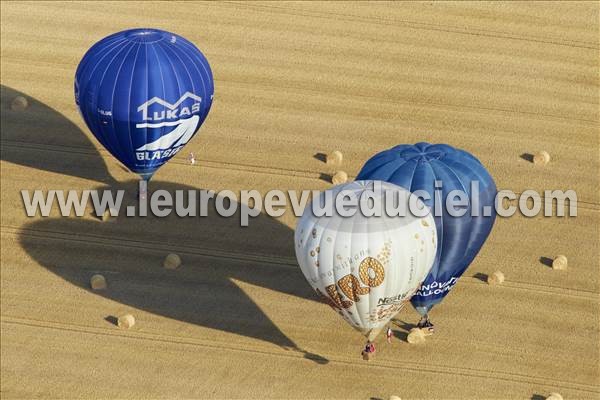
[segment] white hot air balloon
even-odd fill
[[[404,216],[389,215],[384,204],[394,195],[407,206],[410,199],[428,212],[427,207],[409,191],[393,184],[376,181],[357,181],[337,186],[321,193],[319,198],[312,201],[322,205],[326,203],[327,191],[333,200],[344,191],[348,200],[353,194],[360,204],[369,201],[372,208],[381,207],[381,216],[365,216],[357,206],[353,216],[344,216],[334,207],[330,216],[315,216],[312,203],[306,207],[295,231],[295,249],[298,262],[305,277],[316,292],[353,327],[358,330],[371,341],[402,308],[420,286],[432,267],[437,247],[437,236],[433,217],[429,212],[424,216],[416,216],[407,211]],[[365,196],[364,191],[374,193],[369,200]]]

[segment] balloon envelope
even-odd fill
[[[440,183],[441,214],[436,212],[435,220],[439,241],[438,252],[433,266],[423,285],[411,300],[412,305],[423,315],[443,299],[476,256],[492,229],[495,219],[494,203],[497,190],[494,181],[483,165],[473,156],[467,152],[444,144],[418,143],[414,145],[400,145],[377,154],[365,163],[356,179],[377,179],[393,183],[414,192],[418,190],[426,192],[430,198],[424,202],[434,211],[436,180]],[[463,216],[452,216],[444,204],[449,193],[454,190],[459,190],[466,194],[468,201]]]
[[[432,266],[436,251],[437,235],[431,213],[421,218],[409,214],[405,217],[387,216],[384,211],[380,217],[366,217],[359,210],[351,217],[341,215],[334,210],[331,216],[314,216],[311,203],[306,208],[295,230],[295,249],[299,265],[308,282],[319,295],[352,326],[372,340],[382,328],[404,305],[423,281]],[[358,199],[365,191],[375,189],[375,182],[358,181],[335,187],[322,193],[313,203],[324,204],[328,194],[334,199],[339,192],[353,193]],[[373,206],[377,207],[385,201],[383,193],[391,192],[408,201],[411,193],[393,184],[378,182],[383,186],[381,191],[374,190]]]
[[[131,29],[108,36],[91,47],[80,62],[75,77],[75,100],[89,129],[105,148],[128,168],[147,179],[161,166],[177,153],[194,135],[205,119],[211,107],[214,88],[212,73],[207,60],[193,44],[181,36],[157,29]]]

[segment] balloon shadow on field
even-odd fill
[[[267,315],[278,312],[277,303],[286,302],[287,296],[317,300],[296,264],[293,254],[293,230],[264,214],[251,219],[248,227],[240,227],[240,209],[230,218],[221,217],[216,212],[214,199],[206,203],[206,216],[180,217],[174,213],[167,217],[126,217],[126,206],[137,206],[136,192],[138,181],[117,182],[110,176],[101,157],[83,132],[54,110],[31,98],[29,108],[23,111],[10,110],[10,102],[15,96],[24,94],[2,86],[2,160],[37,169],[98,181],[100,185],[92,189],[103,190],[109,186],[114,195],[120,190],[125,190],[120,215],[104,222],[99,218],[89,218],[90,205],[84,217],[36,217],[21,229],[19,241],[27,253],[41,265],[65,280],[92,293],[131,307],[184,322],[215,330],[214,338],[221,331],[270,342],[320,364],[328,363],[327,359],[299,348]],[[151,181],[149,195],[158,188],[173,193],[182,189],[187,204],[188,189],[198,192],[199,188],[161,181]],[[181,255],[184,264],[174,271],[162,267],[163,258],[171,252]],[[104,274],[109,288],[93,292],[89,285],[90,276],[97,273]],[[275,293],[268,297],[275,300],[258,304],[252,300],[253,292],[262,295],[265,291],[256,291],[253,287],[267,288]],[[302,313],[288,297],[286,305],[294,313]],[[107,321],[114,324],[113,310],[107,310]],[[50,156],[46,156],[46,145],[51,147]],[[60,157],[69,157],[68,163]]]
[[[317,160],[322,162],[325,163],[327,162],[327,155],[324,153],[318,152],[314,154],[313,157],[314,158]]]
[[[402,330],[393,330],[393,333],[395,337],[405,342],[406,342],[411,329],[416,327],[416,325],[407,322],[399,319],[393,318],[392,317],[391,323],[392,321],[392,324],[400,328]]]
[[[487,283],[488,281],[488,275],[483,273],[478,272],[473,275],[473,279],[474,278],[482,282]]]
[[[103,159],[85,134],[73,123],[58,112],[39,101],[5,85],[1,85],[0,90],[1,100],[0,139],[2,144],[0,154],[2,160],[16,164],[50,172],[87,179],[109,184],[114,182],[113,177],[109,174]],[[11,102],[18,96],[24,96],[28,101],[28,106],[23,110],[11,110]]]
[[[553,260],[552,258],[548,257],[540,257],[539,260],[539,262],[547,267],[552,268]]]
[[[534,155],[530,153],[522,153],[519,157],[528,162],[533,163],[534,159]]]

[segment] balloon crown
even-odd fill
[[[424,142],[420,142],[404,150],[399,155],[406,160],[411,160],[415,159],[420,162],[428,162],[440,159],[445,157],[446,153],[447,152],[437,146]]]
[[[156,29],[150,28],[141,28],[139,29],[133,29],[126,32],[125,36],[129,41],[139,43],[153,43],[164,40],[171,40],[171,37],[175,37],[171,33],[164,31]]]

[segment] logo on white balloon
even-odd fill
[[[172,156],[179,152],[183,147],[193,136],[199,124],[200,117],[196,115],[200,110],[201,97],[187,91],[178,101],[172,104],[158,97],[154,97],[138,107],[137,111],[142,113],[142,118],[143,122],[136,124],[136,128],[147,128],[154,129],[166,127],[174,127],[174,129],[159,138],[136,149],[136,158],[141,161],[146,160],[158,160]]]

